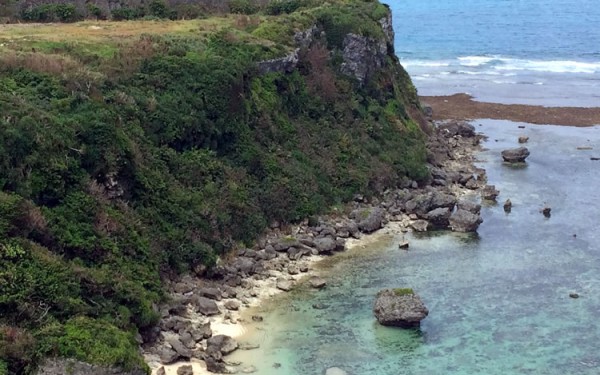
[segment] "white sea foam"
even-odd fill
[[[457,58],[459,59],[460,65],[465,66],[472,67],[476,67],[488,64],[496,59],[496,57],[480,56],[466,56],[462,57]]]
[[[474,71],[461,70],[457,71],[458,74],[475,75],[492,75],[496,76],[499,75],[503,75],[502,73],[494,71]]]
[[[401,63],[405,68],[410,67],[443,67],[450,66],[450,62],[445,60],[441,61],[419,60],[401,60]]]
[[[565,60],[550,60],[546,61],[540,60],[530,60],[506,58],[501,58],[499,59],[500,64],[494,66],[494,69],[504,71],[517,70],[557,73],[585,73],[589,74],[600,73],[600,62],[588,62]]]
[[[495,56],[463,56],[452,60],[405,60],[401,63],[409,70],[413,69],[426,70],[446,67],[455,68],[450,71],[453,73],[472,75],[513,75],[517,72],[527,71],[547,73],[561,73],[600,74],[600,61],[551,60],[533,60]]]

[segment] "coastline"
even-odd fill
[[[253,249],[241,249],[237,255],[217,267],[217,277],[207,278],[202,269],[202,277],[188,276],[172,284],[172,303],[161,308],[162,318],[155,345],[144,347],[144,355],[154,375],[175,374],[181,366],[190,366],[194,374],[210,374],[216,372],[234,372],[251,373],[258,370],[252,366],[247,368],[243,363],[230,361],[220,354],[213,358],[209,343],[200,336],[198,340],[183,339],[199,327],[208,327],[210,333],[203,338],[225,335],[239,341],[239,350],[257,350],[257,346],[244,341],[264,318],[252,314],[278,294],[287,292],[310,278],[319,276],[319,263],[326,259],[335,262],[335,254],[359,251],[377,241],[411,231],[423,232],[432,229],[448,229],[450,216],[455,206],[471,207],[475,217],[479,218],[479,205],[474,203],[487,185],[485,172],[474,165],[474,153],[479,150],[482,135],[476,134],[473,126],[462,122],[443,122],[438,124],[428,143],[428,156],[432,179],[419,187],[415,181],[406,181],[405,186],[384,193],[381,199],[374,198],[369,202],[360,195],[347,206],[343,214],[318,218],[318,223],[309,223],[308,219],[299,225],[285,228],[275,224]],[[218,309],[207,315],[200,304],[212,304]],[[218,295],[206,294],[206,288],[219,291]],[[473,228],[458,231],[474,231],[481,221]],[[207,368],[206,360],[211,362],[212,369]]]
[[[433,121],[448,120],[467,121],[486,118],[543,125],[559,125],[581,127],[600,125],[600,107],[548,107],[531,105],[511,104],[503,104],[478,101],[470,95],[461,93],[445,96],[420,96],[422,103],[429,105],[433,110]]]

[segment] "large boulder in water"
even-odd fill
[[[429,312],[419,296],[414,293],[412,289],[404,288],[399,289],[386,289],[378,292],[373,309],[375,316],[379,323],[386,326],[394,326],[407,328],[419,326],[421,320],[428,316]]]
[[[502,156],[504,161],[512,163],[522,162],[526,161],[525,160],[530,154],[529,150],[525,147],[518,147],[520,148],[509,149],[502,151],[501,154]]]
[[[476,214],[463,209],[458,209],[451,215],[449,221],[449,225],[453,231],[460,232],[475,232],[480,224],[483,222],[479,214]]]

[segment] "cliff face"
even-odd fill
[[[27,25],[5,26],[2,33],[8,37],[0,51],[0,267],[0,373],[31,373],[35,360],[47,356],[70,357],[97,365],[143,370],[134,331],[147,340],[158,317],[154,306],[163,296],[162,280],[182,272],[202,272],[220,256],[239,247],[251,247],[255,238],[273,221],[292,222],[325,212],[329,206],[349,201],[356,194],[374,195],[404,182],[426,178],[424,136],[419,124],[421,116],[415,89],[393,53],[393,32],[388,8],[378,3],[355,0],[320,4],[307,1],[276,3],[269,15],[239,15],[201,20],[119,22],[78,25],[36,25],[36,38],[12,38],[27,33]]]

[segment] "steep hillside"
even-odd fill
[[[153,305],[164,298],[161,280],[175,274],[209,268],[218,257],[239,246],[248,246],[271,221],[294,222],[348,201],[355,193],[377,194],[408,179],[426,179],[424,136],[417,96],[409,78],[394,56],[390,12],[378,2],[343,0],[317,5],[294,2],[276,2],[279,15],[230,15],[202,20],[103,22],[95,21],[67,24],[0,25],[0,373],[30,373],[39,359],[48,356],[66,356],[101,365],[117,365],[126,369],[145,368],[137,349],[136,334],[150,328],[159,319]]]

